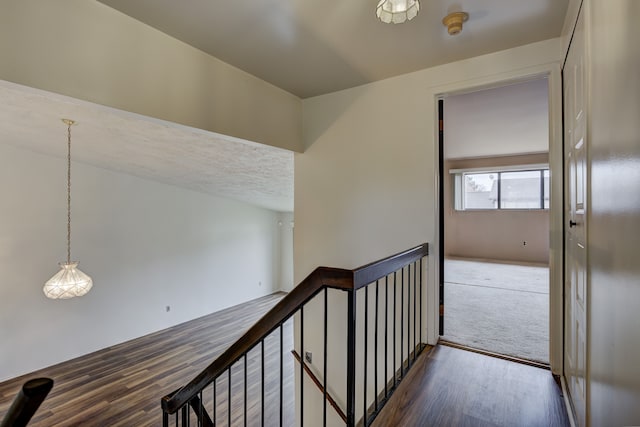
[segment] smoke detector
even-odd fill
[[[456,35],[461,32],[463,27],[463,23],[467,21],[469,17],[468,13],[464,12],[454,12],[444,17],[442,21],[443,25],[447,27],[449,35]]]

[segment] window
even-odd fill
[[[543,193],[544,209],[549,209],[549,196],[550,192],[549,187],[549,170],[547,169],[543,171],[543,185],[544,185],[543,189]]]
[[[450,171],[455,177],[454,197],[456,210],[493,209],[549,209],[549,171],[545,164],[545,168],[526,169],[522,167],[505,170],[482,171],[464,170],[454,170]]]
[[[470,173],[463,175],[464,179],[464,198],[463,205],[465,209],[494,209],[498,207],[497,174],[491,173],[482,173],[474,174]]]

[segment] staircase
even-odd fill
[[[426,329],[423,314],[427,281],[423,279],[429,245],[423,244],[410,249],[352,270],[322,267],[316,269],[221,355],[186,385],[161,398],[163,426],[200,426],[295,425],[306,426],[325,425],[369,426],[396,389],[424,348],[423,333]],[[294,334],[294,348],[284,348],[285,334]],[[285,416],[291,406],[295,404],[295,420]],[[287,387],[285,378],[295,376],[295,387]],[[292,350],[298,355],[296,362],[292,362]]]

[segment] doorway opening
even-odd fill
[[[451,95],[441,101],[442,174],[441,211],[443,252],[441,297],[445,306],[440,333],[444,340],[485,351],[549,364],[549,178],[549,98],[547,77],[533,80],[467,93]]]

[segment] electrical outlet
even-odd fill
[[[307,363],[312,363],[312,353],[310,352],[305,352],[305,359]]]
[[[170,312],[171,308],[168,304],[165,309],[167,311],[165,312]]]
[[[523,246],[526,246],[527,244],[527,242],[525,241],[523,241]]]

